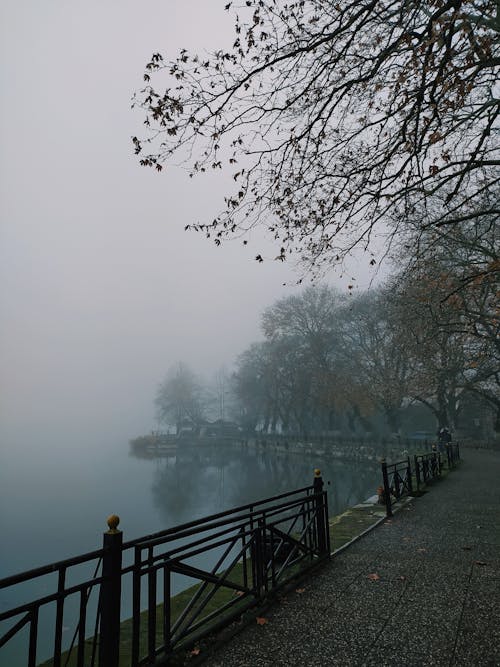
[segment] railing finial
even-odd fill
[[[109,528],[109,533],[114,533],[119,532],[117,528],[120,522],[120,519],[118,515],[114,514],[111,514],[107,519],[107,524]]]
[[[321,477],[321,470],[319,468],[315,468],[314,471],[314,476],[317,478]]]

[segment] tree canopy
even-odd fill
[[[498,41],[500,22],[498,3],[492,0],[327,0],[247,0],[241,7],[229,1],[225,9],[234,13],[235,38],[232,47],[204,57],[183,51],[171,62],[156,52],[146,66],[144,87],[134,101],[145,111],[146,136],[132,139],[142,164],[159,169],[178,160],[188,165],[191,175],[214,169],[230,169],[235,189],[226,196],[224,209],[212,219],[190,225],[220,243],[225,239],[243,233],[260,223],[276,238],[278,260],[293,252],[315,272],[344,259],[355,247],[369,248],[372,235],[380,229],[392,237],[417,210],[426,210],[419,227],[446,229],[477,216],[498,218],[498,199],[489,196],[498,179],[498,117],[500,106],[496,86],[500,61]]]
[[[297,296],[281,299],[264,311],[262,322],[263,342],[255,343],[237,359],[233,385],[247,425],[264,430],[305,433],[344,430],[384,431],[399,432],[409,406],[423,405],[439,426],[466,427],[474,396],[495,415],[495,429],[500,430],[499,320],[497,308],[490,304],[490,285],[482,281],[448,299],[450,278],[445,261],[436,256],[433,261],[415,266],[413,278],[404,271],[379,288],[343,297],[328,287],[310,287]]]

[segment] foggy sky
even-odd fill
[[[180,359],[208,377],[223,363],[227,365],[252,341],[259,338],[259,313],[277,298],[296,292],[293,266],[270,262],[256,264],[254,254],[270,248],[255,232],[246,248],[237,241],[219,248],[199,235],[184,232],[184,225],[215,215],[220,208],[230,174],[190,180],[182,169],[166,169],[160,174],[140,167],[131,147],[130,136],[141,132],[142,113],[131,110],[131,96],[142,84],[143,67],[155,50],[174,57],[181,46],[203,51],[232,43],[231,21],[217,0],[85,0],[3,0],[0,9],[1,144],[0,171],[0,326],[1,416],[3,439],[39,433],[47,438],[63,429],[97,426],[105,431],[115,429],[132,437],[155,426],[153,403],[156,388],[169,367]],[[347,281],[333,275],[330,282],[344,289]],[[357,270],[358,285],[367,285],[367,276]]]

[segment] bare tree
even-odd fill
[[[198,425],[203,418],[204,404],[201,387],[195,375],[185,363],[181,362],[169,371],[164,381],[159,387],[155,401],[159,421],[169,424],[175,424],[178,434],[183,420],[187,419],[194,426]]]
[[[374,228],[391,218],[390,234],[397,233],[412,210],[433,196],[439,203],[430,222],[434,226],[451,225],[475,213],[478,200],[498,177],[497,131],[500,103],[495,91],[499,62],[498,36],[500,19],[496,0],[295,0],[246,0],[243,6],[225,5],[235,15],[235,40],[232,48],[203,57],[183,50],[175,60],[168,62],[157,52],[146,66],[145,86],[134,101],[145,111],[149,135],[132,138],[142,164],[160,169],[176,157],[189,165],[191,175],[229,167],[236,186],[226,197],[224,210],[211,221],[190,225],[220,243],[224,238],[242,234],[260,222],[274,235],[279,250],[276,258],[284,260],[288,253],[296,253],[313,272],[343,259],[354,247],[368,247]],[[497,201],[492,206],[492,214],[498,214]]]
[[[392,299],[395,318],[410,359],[410,373],[408,381],[409,396],[425,405],[434,413],[438,425],[456,427],[458,423],[465,378],[464,374],[470,360],[470,351],[468,347],[468,336],[463,326],[456,326],[457,322],[463,320],[463,315],[454,302],[444,299],[448,289],[448,273],[444,267],[436,265],[429,259],[410,275],[406,274],[399,284],[394,280],[392,284],[394,292]]]
[[[351,384],[358,387],[358,393],[367,395],[374,404],[380,407],[392,432],[399,432],[401,425],[401,410],[410,393],[409,389],[411,358],[403,332],[398,322],[396,310],[393,305],[393,296],[389,290],[379,290],[361,294],[339,314],[342,337],[341,353]]]
[[[399,275],[411,274],[425,266],[425,271],[429,272],[431,263],[435,265],[435,270],[447,273],[446,283],[443,287],[442,297],[448,299],[460,292],[462,300],[467,300],[480,286],[486,288],[500,284],[500,211],[496,210],[500,199],[500,181],[489,185],[474,202],[474,206],[466,205],[462,208],[463,217],[452,225],[436,225],[432,223],[439,214],[441,205],[439,197],[429,197],[422,205],[413,207],[411,213],[407,216],[405,229],[394,246],[392,254]],[[443,290],[448,286],[448,292]]]
[[[433,344],[440,340],[449,347],[450,340],[457,340],[461,351],[455,357],[462,356],[460,372],[455,377],[462,390],[476,394],[487,401],[497,413],[497,429],[500,430],[500,323],[498,298],[500,294],[500,225],[491,215],[479,215],[473,220],[462,221],[450,229],[437,229],[415,230],[403,255],[411,253],[406,266],[395,281],[395,292],[399,294],[402,307],[413,314],[425,312],[426,329]],[[487,209],[487,201],[483,209]]]
[[[262,330],[267,339],[274,344],[277,374],[280,390],[281,420],[285,428],[292,425],[301,432],[311,429],[328,429],[332,422],[335,405],[333,387],[335,377],[338,381],[337,349],[338,345],[338,331],[336,325],[336,315],[345,298],[331,288],[324,285],[315,287],[311,286],[307,288],[300,294],[281,299],[264,311],[262,319]]]
[[[271,347],[267,341],[253,344],[239,356],[236,362],[236,370],[232,377],[234,390],[239,402],[240,412],[237,420],[249,431],[254,431],[260,424],[265,432],[272,423],[277,421],[277,402],[276,375],[274,371],[274,362]]]
[[[265,310],[262,317],[262,330],[267,339],[271,340],[284,339],[294,339],[303,348],[305,353],[315,365],[324,370],[329,370],[332,360],[332,352],[335,346],[335,338],[337,334],[335,326],[335,314],[344,299],[334,289],[324,286],[311,286],[307,288],[300,294],[283,298]]]

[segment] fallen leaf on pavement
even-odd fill
[[[196,647],[190,651],[190,655],[195,656],[200,654],[200,648]]]
[[[295,589],[295,592],[299,594],[300,594],[304,593],[306,589],[304,588],[299,588]]]
[[[256,617],[256,621],[258,625],[263,625],[268,623],[268,619],[264,617]]]
[[[380,579],[380,576],[376,573],[372,573],[367,575],[369,580],[376,581]]]
[[[486,566],[487,564],[486,562],[477,560],[478,561],[474,561],[474,564],[481,566]]]
[[[425,548],[418,548],[417,551],[421,553],[426,553],[427,551],[427,549]]]

